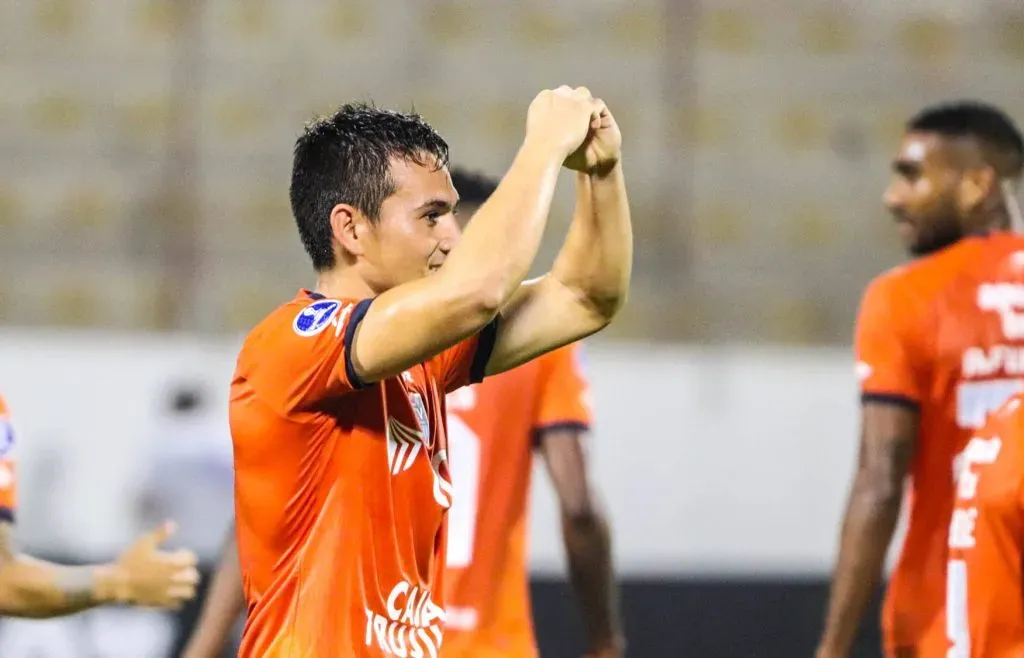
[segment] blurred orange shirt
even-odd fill
[[[1024,552],[1024,395],[1017,394],[1003,407],[991,416],[985,426],[971,439],[958,459],[956,500],[948,535],[949,554],[946,611],[946,626],[949,639],[947,658],[1019,658],[1024,655],[1024,595],[1022,563]]]
[[[0,395],[0,522],[5,521],[13,524],[15,518],[17,499],[17,483],[15,465],[12,453],[14,447],[15,437],[8,407],[4,398]]]
[[[946,586],[946,536],[952,511],[954,491],[953,465],[955,456],[966,446],[971,431],[980,427],[989,413],[1022,387],[1024,372],[1024,237],[996,231],[990,235],[966,238],[948,248],[882,274],[870,284],[862,301],[855,335],[856,368],[864,401],[878,400],[915,407],[920,410],[920,428],[911,469],[909,524],[901,555],[890,580],[883,611],[883,632],[887,655],[946,656],[947,639],[942,616]]]
[[[528,506],[534,449],[546,431],[557,429],[587,430],[592,421],[587,399],[588,387],[579,364],[581,345],[575,344],[550,353],[519,367],[448,395],[448,438],[452,456],[450,461],[455,497],[449,513],[448,555],[445,579],[446,634],[441,654],[444,658],[531,658],[538,655],[533,631],[528,582],[527,551]]]
[[[445,393],[481,378],[495,338],[495,326],[399,376],[366,386],[353,371],[348,349],[371,300],[331,300],[303,290],[295,299],[274,311],[248,335],[239,357],[231,392],[230,419],[236,466],[236,515],[239,555],[248,612],[239,655],[243,658],[285,658],[438,656],[446,616],[441,604],[448,511],[452,497],[445,418]]]

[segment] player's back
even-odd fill
[[[355,327],[370,302],[326,300],[304,290],[296,299],[275,311],[249,335],[240,355],[232,388],[230,415],[236,467],[236,515],[240,561],[249,612],[239,656],[267,658],[309,658],[331,656],[435,655],[442,639],[444,614],[439,604],[446,530],[445,520],[451,489],[447,465],[442,392],[459,386],[477,346],[475,338],[397,376],[368,386],[358,381],[347,355]]]
[[[947,583],[946,622],[949,644],[947,658],[1018,658],[1024,655],[1024,570],[1021,565],[1024,554],[1024,395],[1018,393],[989,418],[984,427],[974,434],[958,459],[956,501],[948,535],[949,557]]]
[[[503,655],[527,658],[537,655],[529,597],[527,557],[528,541],[528,506],[535,441],[545,430],[568,426],[584,428],[590,424],[590,411],[584,401],[586,385],[578,366],[578,344],[553,352],[479,384],[456,391],[448,397],[448,426],[454,499],[449,515],[448,555],[445,582],[446,631],[442,654],[445,658],[496,658]]]
[[[858,334],[858,359],[865,399],[913,403],[920,409],[920,429],[911,470],[910,519],[906,540],[888,589],[883,619],[888,652],[914,646],[918,656],[945,655],[941,610],[945,595],[946,535],[953,504],[953,463],[973,430],[981,426],[987,414],[1022,387],[1024,372],[1024,238],[1006,232],[967,238],[948,248],[882,275],[872,283],[865,297]]]

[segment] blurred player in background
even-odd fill
[[[867,604],[875,592],[899,515],[906,476],[912,477],[907,537],[886,594],[882,623],[886,656],[945,656],[949,643],[942,613],[946,588],[946,545],[954,492],[954,459],[989,413],[1022,386],[1024,371],[1024,326],[1017,312],[1024,311],[1024,238],[1008,231],[1018,210],[1011,193],[1021,179],[1024,145],[1019,130],[1001,110],[973,101],[929,107],[910,120],[893,164],[893,178],[884,198],[909,252],[917,259],[877,277],[868,287],[862,300],[855,336],[856,368],[862,395],[861,442],[857,469],[845,513],[825,629],[817,652],[818,658],[844,658],[849,652]]]
[[[193,597],[198,579],[195,554],[186,550],[163,552],[158,547],[175,532],[170,523],[140,537],[112,563],[100,565],[65,566],[42,561],[18,552],[14,539],[17,477],[12,452],[15,440],[6,402],[0,396],[0,615],[31,618],[47,618],[72,614],[95,606],[111,604],[132,604],[173,609]]]
[[[443,658],[528,658],[538,655],[532,626],[527,565],[528,505],[534,449],[541,455],[558,497],[569,572],[586,629],[589,655],[612,658],[622,655],[623,638],[612,566],[610,531],[587,473],[585,445],[592,420],[588,386],[580,367],[580,344],[557,350],[506,373],[452,393],[448,398],[450,464],[454,494],[449,516],[448,553],[444,600],[447,614]],[[496,182],[455,169],[451,179],[460,197],[460,218],[469,219],[494,191]]]
[[[198,589],[198,596],[177,612],[175,640],[168,657],[180,658],[185,643],[196,624],[205,595],[206,576],[213,573],[218,561],[223,528],[231,522],[233,514],[233,457],[227,419],[221,410],[214,407],[203,387],[191,382],[175,382],[168,390],[165,408],[148,439],[148,468],[144,469],[140,495],[140,517],[146,526],[156,519],[174,518],[178,527],[172,546],[186,546],[197,554],[200,574],[204,577]]]
[[[296,143],[291,191],[292,208],[304,244],[318,274],[316,290],[304,290],[261,322],[244,341],[233,383],[230,416],[235,458],[237,539],[248,612],[240,650],[241,657],[435,655],[442,644],[445,611],[439,606],[446,555],[447,513],[452,501],[444,394],[509,369],[606,327],[624,301],[630,276],[633,243],[620,156],[621,136],[610,112],[583,87],[539,93],[529,108],[526,137],[506,176],[461,237],[453,211],[459,200],[447,171],[447,143],[419,117],[352,104],[309,126]],[[538,250],[562,164],[577,171],[577,213],[550,274],[523,284]]]
[[[1024,483],[1024,395],[1018,393],[988,419],[985,425],[968,443],[959,460],[955,506],[948,534],[949,553],[946,625],[951,642],[946,658],[1013,658],[1024,655]]]
[[[622,655],[623,639],[612,567],[610,532],[588,476],[585,445],[592,418],[588,400],[589,389],[579,363],[581,345],[563,347],[517,368],[452,393],[447,401],[451,475],[454,495],[449,515],[448,552],[444,603],[446,611],[445,639],[439,654],[445,658],[537,657],[529,599],[527,560],[528,503],[534,450],[542,455],[559,500],[570,573],[585,625],[590,656],[612,658]],[[234,539],[229,535],[220,566],[185,658],[216,658],[227,643],[230,632],[245,607]],[[460,197],[458,217],[463,225],[496,189],[496,181],[456,169],[451,172],[452,183]]]

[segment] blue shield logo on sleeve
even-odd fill
[[[297,315],[293,323],[293,329],[297,335],[307,337],[314,336],[320,333],[330,325],[341,307],[341,302],[334,300],[319,300],[302,309]]]

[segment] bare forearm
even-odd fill
[[[576,516],[563,514],[563,534],[568,560],[570,577],[587,633],[588,651],[595,651],[621,645],[624,639],[621,626],[618,591],[613,572],[610,534],[607,522],[601,514],[595,512]]]
[[[527,140],[520,149],[510,169],[491,197],[482,205],[466,229],[459,245],[448,258],[442,271],[446,277],[479,281],[488,286],[502,302],[508,299],[527,275],[539,248],[547,221],[561,165],[561,155],[547,146]]]
[[[825,656],[844,656],[850,650],[866,608],[881,580],[885,559],[899,516],[902,488],[895,486],[880,488],[869,484],[864,476],[859,476],[850,495],[841,534],[841,543],[831,591],[829,607],[821,647]]]
[[[45,618],[66,615],[99,605],[124,602],[123,589],[124,580],[116,567],[108,565],[67,566],[54,564],[23,555],[15,555],[0,567],[0,614],[9,616],[31,618]]]
[[[552,271],[553,276],[568,287],[576,290],[604,315],[613,315],[625,300],[631,276],[633,244],[631,218],[622,166],[620,162],[603,174],[577,174],[576,212],[566,240]]]
[[[436,275],[408,282],[382,293],[372,304],[359,327],[352,350],[352,362],[358,375],[365,382],[380,381],[432,357],[484,328],[507,304],[526,276],[538,249],[546,222],[561,161],[547,149],[525,143],[506,177],[495,192],[474,216],[459,243]]]
[[[233,628],[245,610],[245,603],[234,526],[226,537],[220,561],[204,602],[198,625],[184,652],[184,658],[201,658],[219,656]]]

